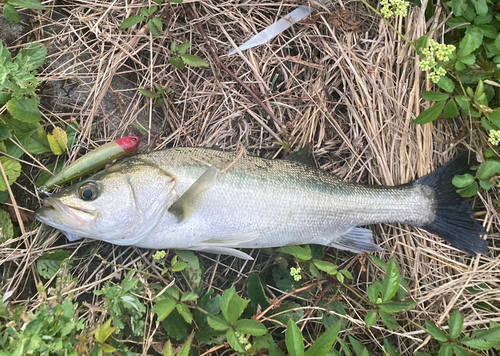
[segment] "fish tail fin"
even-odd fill
[[[474,218],[471,208],[467,200],[461,197],[456,191],[456,187],[451,183],[454,176],[469,173],[471,166],[477,164],[475,155],[466,152],[453,159],[446,164],[435,171],[415,181],[416,184],[432,187],[435,193],[436,207],[435,219],[430,223],[419,227],[441,237],[457,248],[473,256],[479,253],[486,255],[488,252],[488,243],[479,236],[486,234],[484,227]]]

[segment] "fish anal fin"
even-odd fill
[[[363,228],[356,227],[343,236],[339,239],[332,242],[327,245],[338,249],[350,251],[355,253],[370,252],[380,251],[383,250],[380,246],[376,245],[373,240],[373,234],[371,230]]]
[[[311,143],[307,143],[304,147],[292,153],[288,156],[287,155],[286,160],[298,162],[306,165],[313,168],[317,168],[317,164],[314,157],[313,152],[313,144]]]
[[[181,222],[189,218],[203,202],[205,195],[219,172],[215,166],[210,166],[172,205],[168,209],[168,211],[176,216],[180,222]]]

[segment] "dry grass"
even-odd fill
[[[82,127],[81,141],[91,147],[127,134],[140,134],[146,143],[142,149],[176,146],[202,146],[238,150],[244,146],[248,153],[272,158],[281,155],[276,142],[283,140],[295,148],[313,140],[320,167],[353,181],[391,185],[408,182],[433,170],[465,148],[480,152],[480,135],[477,131],[467,134],[468,121],[438,121],[432,125],[416,126],[410,123],[427,106],[420,94],[432,87],[418,67],[414,51],[378,18],[357,1],[335,3],[335,15],[342,9],[350,9],[352,21],[360,21],[359,31],[344,30],[353,22],[339,24],[328,11],[319,12],[312,21],[297,25],[267,45],[229,57],[225,55],[235,42],[239,44],[297,6],[284,2],[226,0],[184,1],[183,5],[168,5],[162,11],[165,33],[162,37],[153,37],[145,27],[119,31],[119,24],[149,2],[99,1],[90,2],[77,0],[39,15],[33,22],[33,29],[26,37],[44,42],[49,47],[48,64],[43,72],[45,89],[42,93],[45,117],[54,125],[64,127],[69,120],[76,120]],[[498,199],[494,191],[491,196],[481,193],[474,201],[478,216],[489,231],[490,255],[472,259],[425,232],[408,227],[385,225],[375,227],[377,239],[385,251],[379,254],[383,261],[395,256],[401,272],[410,279],[410,294],[419,304],[410,317],[421,324],[425,318],[446,324],[451,309],[459,309],[465,316],[465,324],[470,329],[485,327],[490,320],[500,321],[498,304],[492,303],[500,292],[499,215],[493,199]],[[0,247],[0,294],[12,292],[15,303],[36,307],[33,283],[40,280],[34,262],[44,251],[65,247],[74,252],[78,285],[74,290],[77,295],[86,295],[120,272],[120,268],[103,267],[92,255],[96,253],[125,267],[135,268],[139,262],[151,264],[151,252],[132,248],[120,248],[96,242],[61,244],[64,239],[57,232],[46,236],[47,229],[30,230],[26,225],[25,232],[13,245]],[[409,324],[394,333],[380,327],[370,334],[363,329],[364,309],[347,298],[346,305],[352,305],[349,332],[376,346],[382,338],[389,337],[403,354],[413,353],[426,337]],[[269,261],[259,258],[251,263],[208,255],[204,257],[211,267],[206,272],[206,283],[219,290],[243,283],[250,272],[262,270]],[[412,8],[407,17],[394,24],[411,41],[432,30],[437,40],[443,36],[445,15],[440,10],[427,22],[418,8]],[[193,43],[191,52],[207,60],[210,68],[178,70],[169,65],[170,45],[173,41]],[[218,65],[197,29],[196,24],[201,25],[219,57],[252,90],[286,127],[285,133],[241,86]],[[25,174],[27,184],[20,186],[31,198],[17,199],[17,206],[33,208],[37,203],[33,180],[45,162],[28,159],[33,165]],[[173,88],[171,100],[158,109],[153,109],[153,102],[139,94],[134,88],[151,88],[153,84]],[[365,289],[368,282],[381,275],[371,264],[366,272],[355,275],[355,286]],[[355,257],[330,250],[338,264],[347,265]],[[64,87],[70,89],[69,100],[58,94]],[[149,131],[145,135],[133,127],[135,122]],[[477,302],[487,303],[491,310],[475,308]],[[154,325],[150,325],[148,343],[153,342]],[[78,147],[69,153],[72,160],[77,157]],[[280,74],[275,86],[270,85],[275,74]],[[481,289],[472,294],[470,287],[481,285]],[[283,292],[268,290],[278,298]],[[97,124],[97,129],[91,133],[91,124]]]

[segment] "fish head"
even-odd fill
[[[35,218],[43,223],[61,230],[68,236],[101,240],[121,245],[134,245],[148,234],[157,224],[170,205],[178,198],[175,190],[176,178],[155,166],[136,164],[132,165],[124,164],[118,164],[80,183],[67,187],[45,199],[42,206],[35,211]]]

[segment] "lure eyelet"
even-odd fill
[[[96,199],[99,195],[100,190],[98,185],[96,182],[92,181],[87,181],[82,183],[78,189],[78,194],[80,198],[86,201],[92,201]]]

